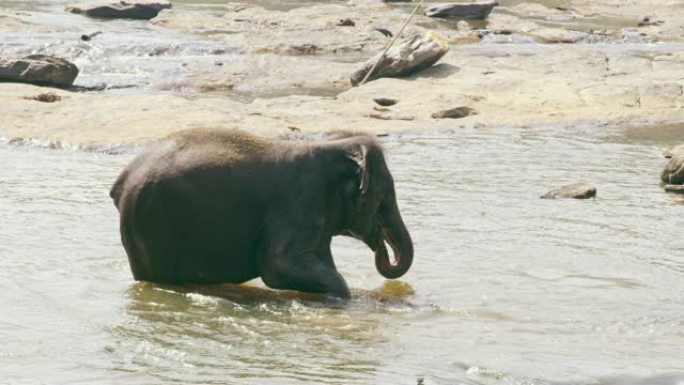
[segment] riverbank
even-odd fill
[[[193,35],[217,45],[201,53],[185,53],[166,44],[156,53],[161,71],[168,66],[175,76],[149,77],[144,87],[132,86],[130,90],[78,93],[19,84],[0,83],[0,103],[3,113],[0,135],[10,140],[20,138],[90,147],[139,144],[180,129],[211,126],[238,128],[269,137],[347,129],[382,133],[409,131],[456,129],[460,127],[615,125],[652,125],[684,121],[684,44],[681,39],[683,22],[671,16],[684,7],[684,1],[656,2],[591,2],[574,0],[557,7],[506,1],[489,16],[488,24],[443,22],[420,16],[414,20],[408,34],[435,30],[451,42],[450,52],[433,67],[407,78],[378,80],[353,89],[347,79],[363,60],[379,51],[388,39],[373,28],[399,26],[408,9],[373,1],[317,5],[289,10],[268,10],[256,5],[231,3],[206,9],[181,2],[150,21],[148,33]],[[12,34],[29,25],[43,32],[66,27],[42,21],[30,13],[5,15],[4,33]],[[113,56],[97,69],[83,58],[113,42],[104,40],[81,46],[75,59],[83,63],[91,79],[110,62],[126,61]],[[460,119],[434,119],[435,113],[464,106],[472,113]],[[44,103],[31,98],[48,90],[62,97],[58,102]],[[398,103],[385,108],[372,101],[378,98],[394,98]],[[69,54],[69,42],[46,49]],[[339,20],[354,20],[354,26],[339,26]],[[653,23],[638,27],[646,14]],[[102,21],[102,28],[118,25]],[[154,54],[145,58],[153,66]],[[179,62],[168,63],[178,55]]]

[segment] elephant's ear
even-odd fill
[[[358,168],[357,171],[359,176],[360,182],[359,189],[362,195],[366,193],[368,189],[369,183],[369,174],[367,164],[367,155],[368,149],[366,145],[360,144],[353,149],[348,155],[349,158],[355,162]]]

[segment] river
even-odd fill
[[[399,282],[384,282],[374,269],[372,253],[358,241],[336,238],[333,249],[339,268],[353,289],[354,299],[347,305],[266,291],[258,280],[244,288],[227,287],[178,290],[133,281],[119,240],[116,210],[107,195],[109,186],[134,153],[113,154],[2,145],[0,151],[3,168],[0,180],[0,288],[3,300],[0,352],[2,379],[11,383],[229,383],[233,384],[358,383],[433,383],[536,384],[597,383],[624,376],[635,380],[668,374],[684,379],[681,360],[684,319],[684,246],[680,238],[682,198],[662,192],[658,185],[662,145],[682,138],[680,126],[651,130],[586,128],[573,130],[537,129],[458,130],[448,133],[393,136],[383,139],[403,213],[416,245],[415,267]],[[550,201],[538,199],[548,189],[584,179],[598,187],[598,198],[584,201]]]
[[[386,281],[374,270],[373,253],[358,241],[340,237],[332,244],[336,263],[352,289],[354,299],[346,303],[265,289],[259,279],[242,286],[175,288],[133,281],[118,233],[118,214],[107,194],[113,180],[138,151],[135,147],[99,152],[0,139],[0,382],[11,384],[384,384],[554,384],[681,384],[684,379],[684,298],[684,245],[682,238],[684,198],[661,191],[658,175],[664,164],[661,149],[684,141],[683,125],[658,127],[618,127],[456,128],[447,131],[394,134],[381,138],[396,185],[400,208],[416,245],[414,267],[398,281]],[[173,79],[180,62],[192,58],[213,63],[215,56],[205,57],[219,44],[202,38],[170,32],[149,40],[150,26],[115,20],[107,28],[129,31],[128,40],[103,33],[101,45],[84,53],[63,42],[76,32],[6,35],[0,53],[25,53],[42,50],[42,38],[69,53],[84,68],[81,85],[106,84],[125,87],[134,78],[136,86],[106,92],[152,92],[156,72]],[[79,19],[78,30],[94,30],[91,20],[58,13],[62,2],[0,0],[0,7],[64,25]],[[597,198],[588,200],[540,200],[549,189],[584,180],[598,188]],[[172,47],[173,54],[152,60],[142,53],[153,47]]]

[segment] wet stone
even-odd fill
[[[99,18],[112,18],[129,19],[148,20],[157,16],[161,10],[171,8],[171,3],[168,1],[122,1],[117,2],[105,3],[86,3],[82,5],[76,5],[67,7],[67,11],[77,14],[83,14],[90,17]]]
[[[675,152],[671,154],[668,162],[664,168],[661,173],[661,179],[663,183],[668,184],[679,185],[684,184],[684,152]]]
[[[588,185],[584,183],[577,183],[558,188],[550,191],[542,196],[540,197],[543,199],[565,199],[569,198],[574,199],[586,199],[595,197],[597,192],[596,188]]]
[[[375,103],[381,106],[385,107],[392,106],[398,103],[398,100],[390,98],[386,98],[382,97],[381,98],[377,98],[373,99]]]
[[[44,85],[60,87],[68,87],[72,85],[79,72],[78,68],[72,63],[64,59],[52,56],[38,54],[16,59],[0,59],[0,81],[26,83],[38,85]]]
[[[498,5],[498,2],[494,1],[490,1],[489,2],[455,3],[442,4],[433,6],[425,10],[425,15],[429,17],[444,18],[463,19],[482,20],[486,19],[494,7]]]

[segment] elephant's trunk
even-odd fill
[[[391,279],[395,279],[400,277],[408,271],[412,263],[413,257],[413,244],[410,235],[407,230],[398,209],[396,201],[392,201],[383,203],[379,214],[380,226],[382,230],[383,238],[375,253],[375,259],[376,267],[379,273],[386,278]],[[384,239],[388,242],[394,253],[395,264],[391,262],[386,248],[384,244]]]

